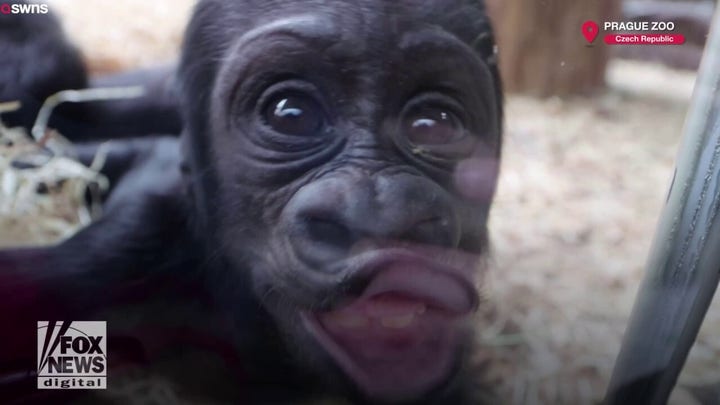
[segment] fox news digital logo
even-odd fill
[[[107,388],[106,321],[81,321],[67,322],[41,321],[37,323],[38,351],[37,371],[38,375],[37,389],[103,389]]]

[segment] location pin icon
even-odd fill
[[[595,40],[599,33],[599,25],[591,20],[589,20],[582,24],[582,33],[586,40],[590,44]]]

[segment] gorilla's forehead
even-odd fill
[[[376,21],[377,24],[352,27],[352,21],[346,22],[322,12],[305,13],[290,15],[268,20],[252,28],[236,40],[235,46],[241,48],[248,43],[265,42],[268,50],[278,43],[280,38],[287,37],[313,45],[316,49],[334,53],[349,58],[359,58],[367,61],[387,53],[418,51],[429,51],[441,49],[447,52],[455,52],[471,54],[470,50],[460,39],[436,25],[413,21],[405,22],[393,19],[392,21]]]
[[[282,15],[291,15],[301,13],[309,13],[324,14],[345,25],[351,24],[353,28],[358,28],[356,24],[364,24],[368,26],[375,26],[389,22],[414,21],[425,21],[445,25],[449,17],[458,16],[483,18],[483,14],[476,11],[482,10],[482,0],[309,0],[267,0],[258,2],[252,1],[229,1],[225,3],[239,11],[252,14],[252,21],[260,21],[267,17],[272,18]],[[455,20],[449,25],[455,25],[459,21]]]
[[[201,27],[206,22],[213,21],[207,30],[197,27],[216,39],[225,38],[221,42],[232,42],[245,33],[265,29],[272,29],[273,24],[284,24],[288,22],[304,20],[311,16],[316,17],[314,25],[318,32],[332,33],[337,38],[364,40],[371,40],[376,43],[396,37],[401,33],[415,29],[419,26],[432,26],[446,30],[465,43],[472,44],[487,33],[489,27],[484,11],[482,0],[295,0],[236,1],[221,0],[204,0],[199,3],[196,16]]]

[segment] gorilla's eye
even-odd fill
[[[439,145],[452,143],[461,139],[465,136],[466,132],[459,118],[448,109],[433,107],[423,107],[423,108],[412,110],[403,118],[403,130],[405,135],[409,141],[416,145]]]
[[[312,97],[304,94],[285,94],[274,97],[266,106],[263,112],[265,123],[277,132],[288,135],[301,136],[306,136],[315,134],[322,129],[325,123],[326,119],[323,109],[319,103]]]

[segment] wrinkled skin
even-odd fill
[[[294,403],[327,395],[359,403],[477,403],[473,378],[465,364],[472,349],[473,313],[481,303],[478,288],[487,249],[487,218],[496,183],[501,143],[501,92],[489,24],[478,1],[207,1],[199,2],[187,31],[178,76],[185,127],[181,142],[182,171],[151,175],[155,186],[114,197],[112,208],[104,218],[59,247],[45,251],[0,253],[0,266],[14,291],[32,286],[66,304],[46,309],[44,300],[12,295],[6,301],[25,315],[1,321],[20,323],[31,316],[90,316],[82,319],[107,319],[111,336],[131,336],[144,346],[144,362],[161,365],[174,350],[203,349],[238,357],[240,377],[227,377],[244,402]],[[38,274],[50,267],[61,269],[56,283],[20,272],[29,262]],[[179,329],[193,331],[185,337],[168,331]],[[210,371],[195,367],[192,379]],[[206,335],[225,343],[207,345]],[[161,332],[147,333],[148,324]],[[142,320],[127,321],[128,313]]]

